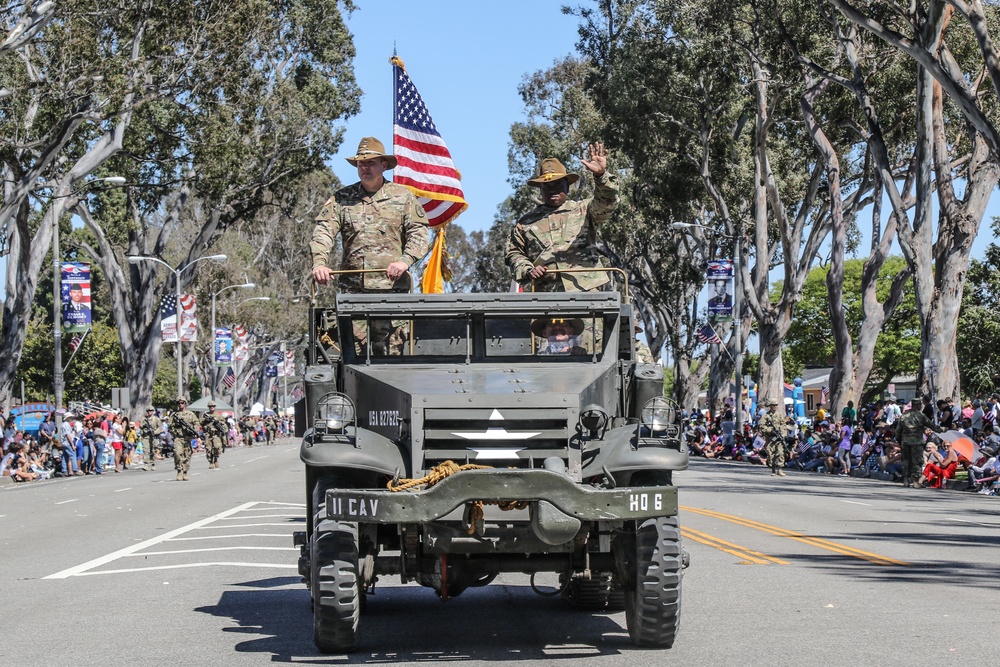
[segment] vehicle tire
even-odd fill
[[[334,485],[324,478],[317,486],[315,526],[311,550],[310,577],[313,599],[314,643],[323,654],[341,654],[355,650],[358,639],[362,592],[360,588],[358,527],[356,523],[330,520],[326,518],[325,503],[325,491]]]
[[[636,646],[654,648],[671,648],[680,626],[682,563],[682,552],[677,517],[661,517],[637,522],[634,537],[630,535],[622,539],[619,545],[626,570],[625,613],[629,636]]]

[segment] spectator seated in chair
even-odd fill
[[[933,488],[942,488],[947,479],[954,478],[955,473],[962,458],[954,449],[950,442],[945,442],[945,455],[938,461],[928,461],[923,470],[923,476],[927,481],[927,485]]]

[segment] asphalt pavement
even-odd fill
[[[168,665],[379,664],[487,663],[657,666],[667,662],[686,665],[893,665],[992,664],[1000,585],[1000,499],[966,492],[905,488],[886,482],[793,472],[773,479],[766,470],[740,463],[694,460],[689,471],[678,474],[684,543],[692,558],[683,583],[682,630],[672,650],[639,650],[630,646],[622,613],[575,612],[558,597],[533,593],[526,576],[510,575],[442,604],[430,590],[383,578],[363,615],[361,647],[352,656],[319,656],[312,643],[309,595],[299,581],[291,535],[304,527],[303,471],[296,442],[282,439],[274,446],[227,450],[219,470],[209,470],[203,456],[194,458],[190,482],[175,482],[173,470],[162,462],[156,471],[72,478],[0,487],[0,605],[4,665]],[[538,577],[542,591],[554,592],[555,577]]]

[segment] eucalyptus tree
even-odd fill
[[[827,0],[857,29],[873,36],[912,60],[916,66],[914,103],[916,108],[913,183],[914,215],[899,220],[899,242],[913,274],[917,307],[921,319],[922,358],[938,362],[934,384],[939,395],[958,397],[960,375],[956,345],[960,306],[972,244],[978,233],[987,204],[1000,176],[1000,136],[997,101],[1000,90],[1000,55],[994,43],[1000,20],[1000,9],[975,0],[918,0],[905,5],[874,0],[862,4],[845,0]],[[882,180],[895,211],[904,210],[907,191],[900,191],[890,179]],[[921,388],[927,392],[931,379],[921,373]]]
[[[24,299],[29,303],[50,236],[48,220],[70,210],[81,218],[91,236],[78,242],[108,278],[128,385],[135,406],[148,402],[160,354],[159,307],[161,294],[174,292],[173,278],[148,261],[123,269],[125,255],[153,256],[179,268],[196,260],[228,230],[242,224],[261,224],[290,188],[320,168],[342,140],[337,121],[357,112],[359,95],[352,73],[353,45],[340,10],[352,8],[351,2],[300,0],[277,4],[251,0],[147,0],[136,3],[69,0],[58,4],[54,17],[18,55],[0,60],[4,81],[14,82],[13,106],[0,122],[6,123],[5,184],[52,193],[34,240],[29,237],[32,210],[5,193],[3,222],[16,221],[0,357],[0,393],[7,392],[24,337],[16,325]],[[129,186],[113,192],[78,192],[89,174],[126,176]],[[194,278],[191,270],[181,273],[182,289]]]

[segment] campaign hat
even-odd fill
[[[363,137],[359,144],[356,155],[346,158],[349,163],[353,166],[357,166],[357,163],[381,158],[387,161],[387,169],[394,169],[397,165],[397,161],[396,157],[390,154],[386,154],[384,144],[374,137]]]
[[[542,161],[538,176],[528,180],[528,184],[534,186],[539,187],[544,184],[554,182],[562,179],[566,179],[569,186],[579,180],[579,175],[572,173],[567,173],[566,169],[562,163],[555,158],[545,158]]]

